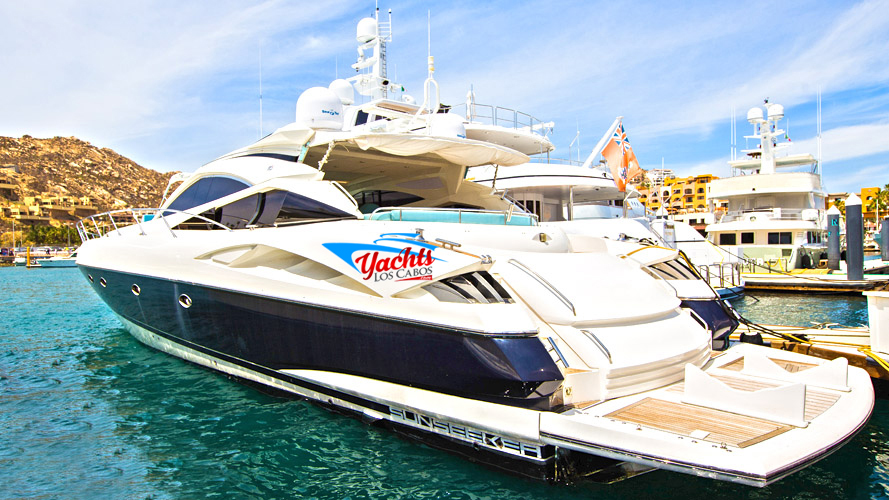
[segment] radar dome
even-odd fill
[[[771,120],[781,120],[784,116],[784,106],[777,104],[768,104],[768,118]]]
[[[747,117],[748,122],[753,123],[763,122],[763,113],[762,109],[758,107],[755,107],[748,110]]]
[[[373,18],[364,18],[359,21],[357,28],[357,34],[356,38],[359,43],[366,43],[377,37],[377,21]]]
[[[338,96],[343,105],[350,105],[354,103],[354,90],[351,84],[347,81],[343,79],[336,79],[327,87]]]
[[[431,116],[429,128],[431,135],[442,137],[449,137],[466,138],[465,126],[462,117],[454,114],[444,113],[438,113]]]
[[[341,130],[343,126],[343,105],[339,96],[330,89],[322,87],[312,87],[303,92],[296,103],[296,121],[301,123],[313,129],[326,129]]]

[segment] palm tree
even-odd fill
[[[833,206],[837,207],[843,217],[845,217],[845,200],[840,198],[838,198],[833,201]]]
[[[868,211],[875,211],[875,221],[878,226],[880,222],[880,212],[881,208],[885,212],[888,207],[889,209],[889,184],[885,184],[884,188],[880,188],[871,201],[867,208]]]

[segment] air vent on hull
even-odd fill
[[[466,303],[512,303],[513,300],[507,291],[486,271],[479,271],[459,275],[437,281],[423,287],[428,292],[443,302]]]

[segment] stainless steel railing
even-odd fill
[[[473,103],[469,105],[469,110],[460,112],[456,110],[467,107],[465,102],[451,107],[451,113],[460,114],[472,122],[516,129],[525,129],[545,137],[550,128],[547,124],[536,118],[526,113],[518,111],[513,109],[490,105]]]
[[[767,209],[758,209],[735,211],[727,212],[718,222],[723,223],[750,219],[749,220],[754,221],[761,217],[761,220],[811,220],[815,221],[820,220],[823,211],[816,209],[788,209],[784,208],[774,209],[771,208]],[[804,217],[804,215],[809,215],[809,217]]]
[[[179,210],[171,209],[147,208],[134,208],[109,211],[84,218],[77,222],[76,227],[82,243],[92,239],[115,235],[122,236],[120,229],[124,227],[138,226],[140,235],[146,235],[146,228],[153,229],[160,226],[156,222],[152,224],[147,223],[153,221],[162,221],[165,228],[175,239],[176,235],[166,218],[170,214],[187,214],[191,219],[178,223],[176,227],[186,223],[193,224],[192,219],[198,219],[202,226],[212,227],[232,231],[232,229],[220,223],[201,215]]]
[[[736,261],[731,263],[706,264],[697,266],[700,274],[715,288],[731,288],[739,286],[743,283],[741,278],[742,266]]]

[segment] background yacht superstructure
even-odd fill
[[[739,257],[754,263],[762,270],[767,266],[785,271],[798,268],[814,268],[826,259],[826,194],[823,190],[817,161],[811,154],[777,155],[780,151],[789,147],[785,131],[777,127],[784,114],[783,106],[766,102],[765,108],[750,108],[747,119],[754,126],[754,135],[747,137],[760,141],[757,148],[744,151],[748,158],[729,162],[734,176],[715,180],[709,184],[708,195],[711,205],[717,200],[728,200],[728,208],[718,221],[706,227],[709,240]]]

